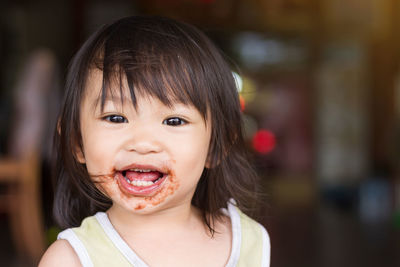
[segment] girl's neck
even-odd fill
[[[145,214],[130,212],[119,206],[113,205],[107,212],[111,222],[115,228],[119,231],[133,234],[137,230],[144,232],[150,231],[154,233],[157,229],[161,231],[168,229],[172,231],[175,229],[185,229],[198,226],[203,223],[202,222],[200,211],[188,202],[171,208],[167,208],[153,213]]]

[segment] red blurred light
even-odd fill
[[[253,147],[258,153],[262,154],[266,154],[272,151],[274,148],[276,144],[276,138],[274,134],[270,131],[262,129],[262,130],[257,131],[253,137],[252,141]]]
[[[239,99],[240,103],[241,111],[244,111],[245,107],[245,99],[240,95],[239,94]]]

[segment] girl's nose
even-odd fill
[[[135,152],[139,154],[146,154],[153,153],[157,153],[161,151],[159,146],[151,142],[145,141],[140,141],[136,142],[127,146],[127,150],[130,151]]]
[[[125,149],[130,152],[135,152],[139,154],[157,153],[162,150],[162,145],[160,141],[157,137],[156,131],[149,129],[149,127],[135,127],[135,129],[130,129],[130,133],[128,134],[129,138],[125,144]]]

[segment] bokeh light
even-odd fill
[[[270,131],[268,130],[262,129],[257,131],[253,137],[252,142],[252,143],[254,150],[261,154],[266,154],[270,152],[275,148],[276,144],[276,138],[274,134]]]

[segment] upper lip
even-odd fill
[[[169,173],[169,168],[166,166],[165,165],[157,166],[149,164],[138,164],[134,163],[123,167],[117,170],[120,171],[127,171],[133,169],[150,170],[159,172],[165,174]]]

